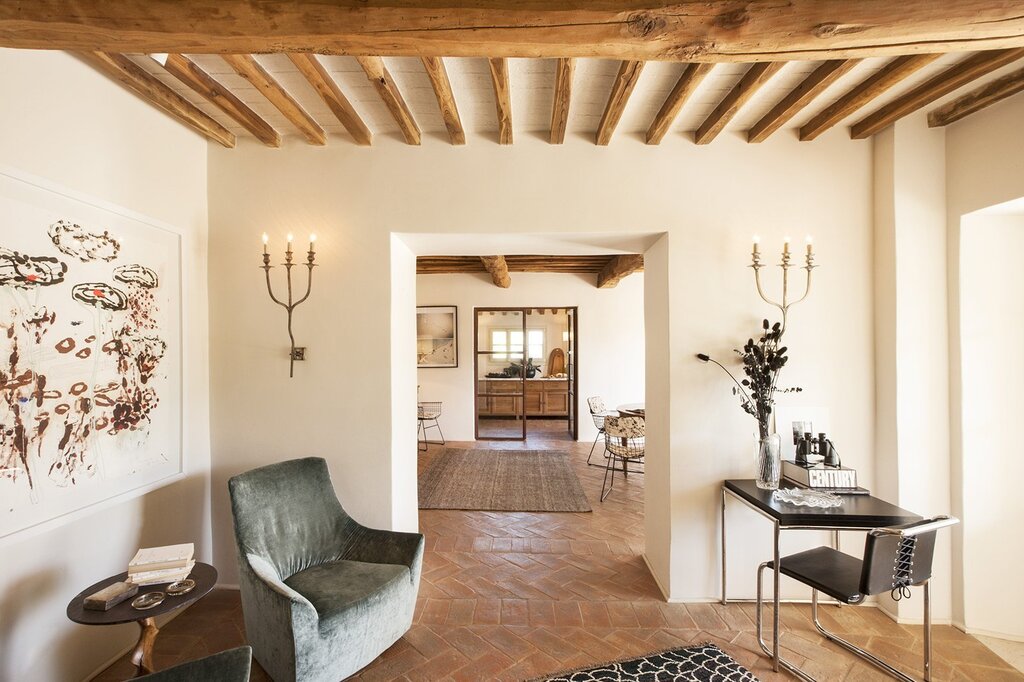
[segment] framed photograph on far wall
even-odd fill
[[[417,335],[417,368],[454,368],[458,366],[457,306],[418,306],[417,311],[416,331]]]

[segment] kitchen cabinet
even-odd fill
[[[479,382],[478,392],[489,394],[509,394],[501,395],[477,396],[478,416],[513,417],[521,415],[523,398],[521,379],[484,379]],[[525,390],[526,416],[568,416],[568,379],[527,379]]]

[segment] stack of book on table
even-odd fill
[[[187,578],[196,563],[193,558],[194,550],[194,543],[186,543],[175,545],[139,549],[129,564],[127,582],[140,586],[174,582]]]

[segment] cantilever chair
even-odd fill
[[[605,418],[611,416],[617,416],[618,412],[607,411],[602,398],[598,396],[594,396],[587,399],[588,406],[595,426],[598,430],[588,457],[587,464],[591,466],[591,458],[598,442],[604,438],[605,430]],[[604,457],[608,457],[607,452]],[[600,467],[600,464],[595,465]]]
[[[421,534],[376,530],[361,525],[347,514],[337,499],[324,458],[306,458],[260,467],[229,479],[229,487],[239,561],[241,598],[246,632],[254,657],[275,682],[334,682],[349,677],[390,647],[411,627],[422,566],[424,538]]]
[[[431,443],[435,444],[446,445],[446,442],[440,427],[438,420],[442,412],[442,402],[421,402],[418,403],[417,415],[418,419],[418,436],[422,433],[422,440],[419,441],[419,450],[426,451]],[[428,429],[437,429],[441,439],[440,443],[433,441],[428,441],[426,433]]]
[[[193,682],[197,680],[204,682],[248,682],[250,678],[251,658],[251,647],[242,646],[174,666],[174,667],[139,677],[134,679],[149,682]]]
[[[945,515],[905,525],[873,529],[867,533],[863,561],[829,547],[821,547],[781,558],[779,565],[780,573],[796,580],[812,588],[811,612],[814,625],[823,636],[878,667],[895,678],[907,682],[914,680],[872,654],[825,629],[818,618],[818,593],[822,592],[845,604],[860,604],[869,596],[890,592],[894,599],[910,598],[910,586],[923,586],[924,610],[924,680],[931,681],[931,620],[929,583],[932,573],[932,562],[937,530],[960,523],[957,519]],[[756,627],[759,644],[765,653],[771,657],[771,650],[762,638],[763,586],[763,573],[766,568],[774,568],[774,561],[760,564],[758,572]],[[781,660],[781,664],[800,679],[813,682],[814,678],[787,661]]]
[[[638,417],[617,417],[607,416],[605,420],[605,446],[607,459],[601,497],[602,503],[610,493],[613,486],[617,461],[622,461],[623,476],[627,477],[629,472],[626,465],[630,462],[643,462],[645,455],[645,420]]]

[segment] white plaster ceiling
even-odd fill
[[[497,122],[493,90],[486,58],[444,58],[468,143],[497,140]],[[556,59],[509,59],[513,129],[517,133],[547,136],[550,125]],[[593,140],[620,63],[615,60],[577,59],[566,137]],[[686,65],[672,62],[647,62],[613,136],[611,144],[640,141]],[[354,57],[321,56],[320,59],[374,135],[402,139],[397,125]],[[449,141],[434,92],[418,57],[385,57],[385,62],[424,135],[424,143]],[[667,140],[692,139],[692,134],[748,70],[749,64],[719,63],[696,89],[671,127]],[[258,55],[256,59],[330,135],[351,140],[348,133],[284,54]],[[790,62],[754,95],[730,122],[723,134],[743,134],[822,62]],[[285,144],[297,143],[298,131],[254,88],[216,55],[189,55],[204,70],[224,85],[286,138]],[[889,61],[887,57],[864,59],[775,134],[795,136],[798,128]],[[847,127],[967,56],[963,53],[947,53],[879,97],[824,134],[848,136]],[[240,137],[250,134],[218,109],[168,73],[150,56],[138,55],[133,60]],[[928,110],[1020,67],[1017,62],[973,82],[929,106]]]

